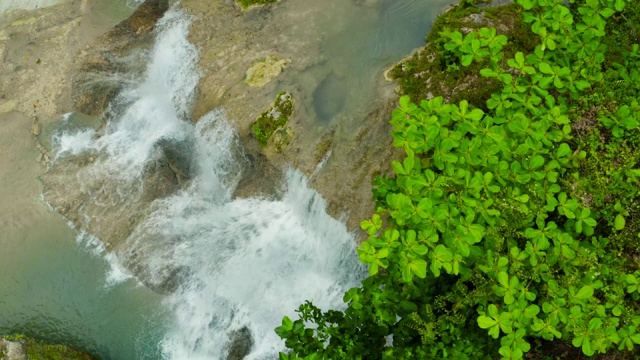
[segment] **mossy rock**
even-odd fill
[[[280,1],[281,0],[236,0],[236,2],[243,10],[247,10],[249,8],[253,6],[257,6],[264,5],[271,3],[276,3]]]
[[[290,141],[291,131],[286,129],[286,126],[293,113],[293,100],[291,94],[287,92],[281,92],[278,95],[273,105],[267,110],[262,113],[256,120],[252,126],[253,132],[261,147],[265,147],[277,129],[279,132],[279,139],[280,149],[288,143],[288,138]],[[282,134],[284,131],[284,137]]]
[[[426,39],[427,45],[395,66],[387,73],[388,77],[398,82],[400,93],[409,95],[414,102],[418,103],[422,100],[442,95],[449,103],[457,103],[464,99],[477,108],[485,109],[487,99],[502,86],[495,80],[478,76],[479,70],[489,66],[488,61],[476,61],[469,67],[462,66],[457,56],[443,47],[446,40],[439,33],[445,30],[459,31],[465,34],[483,27],[495,27],[498,34],[507,36],[509,42],[504,49],[506,58],[512,57],[516,51],[531,52],[537,44],[537,37],[527,36],[529,25],[522,20],[522,6],[513,3],[496,7],[481,7],[468,1],[463,1],[438,17]]]
[[[245,81],[246,84],[252,87],[261,87],[265,85],[282,73],[287,65],[291,61],[284,59],[279,59],[273,56],[267,56],[266,58],[253,64],[246,72]]]
[[[65,345],[54,345],[43,343],[27,337],[24,335],[19,334],[17,335],[9,335],[1,337],[0,339],[16,344],[20,344],[27,360],[95,360],[95,358],[81,351]],[[5,348],[0,345],[0,359],[5,359]]]

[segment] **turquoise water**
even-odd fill
[[[70,228],[61,216],[50,211],[40,199],[41,190],[37,178],[45,169],[34,161],[38,153],[33,145],[30,132],[31,119],[15,114],[0,114],[0,239],[0,334],[23,333],[48,342],[70,344],[83,349],[106,360],[161,359],[158,344],[166,331],[168,315],[161,304],[162,298],[121,274],[96,247],[86,240],[77,242],[78,233]],[[86,31],[103,32],[131,13],[132,9],[123,2],[108,0],[92,1],[87,14]],[[14,4],[34,7],[43,2],[31,1]]]
[[[5,235],[0,235],[2,247],[0,270],[1,295],[0,302],[0,333],[24,333],[49,342],[70,344],[106,359],[160,359],[157,345],[163,336],[166,320],[158,296],[131,281],[110,286],[106,285],[105,276],[110,269],[107,263],[81,246],[77,246],[74,240],[75,232],[69,229],[63,220],[54,214],[44,214],[36,226],[10,238]]]

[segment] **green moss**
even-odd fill
[[[236,0],[238,4],[243,8],[241,9],[246,9],[251,6],[254,5],[263,5],[265,4],[278,2],[280,0]]]
[[[287,92],[282,92],[278,94],[275,102],[269,109],[265,111],[257,118],[252,127],[254,134],[259,143],[262,147],[266,146],[269,140],[276,130],[284,127],[293,113],[293,101],[291,95]]]
[[[67,346],[61,345],[52,345],[43,343],[29,338],[21,334],[3,336],[2,338],[14,342],[21,342],[25,347],[28,360],[94,360],[94,358],[83,352]],[[0,353],[0,359],[4,355],[1,351]]]

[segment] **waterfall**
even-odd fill
[[[197,49],[187,41],[189,18],[174,7],[160,21],[157,42],[151,54],[145,78],[119,95],[116,104],[119,109],[99,135],[94,129],[62,133],[55,137],[56,161],[80,154],[90,154],[98,159],[89,168],[78,175],[78,179],[101,179],[116,184],[118,201],[126,201],[141,185],[145,165],[157,157],[159,144],[169,141],[186,143],[194,174],[180,190],[167,197],[154,201],[151,212],[127,239],[126,247],[145,254],[144,262],[152,274],[162,275],[168,269],[181,269],[180,283],[176,291],[166,297],[165,303],[174,313],[174,322],[160,345],[166,360],[226,359],[234,336],[242,335],[251,347],[248,359],[274,359],[285,346],[274,332],[284,315],[295,317],[295,309],[307,299],[325,310],[342,307],[342,295],[349,288],[357,285],[363,274],[355,253],[355,242],[343,224],[327,215],[325,202],[318,193],[308,187],[305,177],[294,169],[287,170],[282,199],[233,199],[231,195],[242,174],[245,160],[237,135],[221,110],[212,111],[193,125],[188,119],[198,77],[196,66],[198,58]],[[132,254],[124,252],[118,254],[125,263]]]

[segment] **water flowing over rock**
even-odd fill
[[[70,127],[77,114],[67,114],[53,140],[54,161],[43,179],[45,199],[78,227],[96,236],[144,284],[167,295],[167,304],[175,315],[175,322],[161,345],[165,359],[271,359],[283,348],[273,328],[280,323],[283,310],[289,316],[299,304],[308,299],[325,308],[340,308],[342,292],[358,283],[363,270],[358,264],[353,239],[341,223],[327,215],[325,201],[309,187],[303,174],[290,169],[279,169],[259,156],[247,155],[236,130],[230,125],[225,111],[213,110],[200,117],[196,123],[190,121],[191,105],[199,78],[196,68],[198,52],[187,40],[189,24],[184,13],[174,7],[158,23],[157,40],[149,55],[149,65],[144,74],[114,98],[101,126]],[[245,196],[251,187],[251,199],[240,198],[244,188]],[[265,195],[258,199],[255,188]]]
[[[140,75],[144,71],[145,53],[153,43],[154,35],[153,30],[157,22],[169,8],[168,0],[146,0],[132,15],[95,41],[80,57],[80,71],[74,76],[73,91],[72,97],[75,109],[86,114],[95,116],[102,115],[108,105],[124,87],[128,85],[130,79]]]
[[[155,47],[152,56],[153,61],[137,83],[130,84],[131,90],[123,91],[111,102],[109,116],[115,119],[96,129],[89,128],[80,130],[73,136],[63,132],[53,139],[58,156],[42,180],[47,201],[80,228],[100,238],[110,250],[127,252],[131,255],[125,263],[139,272],[141,281],[160,292],[172,292],[177,286],[180,269],[171,269],[153,274],[144,271],[137,258],[144,258],[145,250],[120,247],[152,210],[153,201],[169,196],[179,190],[192,178],[195,167],[192,158],[194,137],[189,134],[191,125],[180,120],[187,117],[193,90],[198,79],[194,69],[197,53],[194,47],[184,40],[188,27],[177,12],[165,17],[161,26],[166,30],[158,41],[166,43]],[[127,48],[127,36],[131,36],[135,28],[146,29],[157,22],[157,18],[166,6],[157,1],[147,1],[132,17],[117,27],[116,33],[126,35],[118,45],[121,49]],[[140,20],[141,14],[153,16],[148,22]],[[108,36],[101,38],[100,43],[112,38]]]

